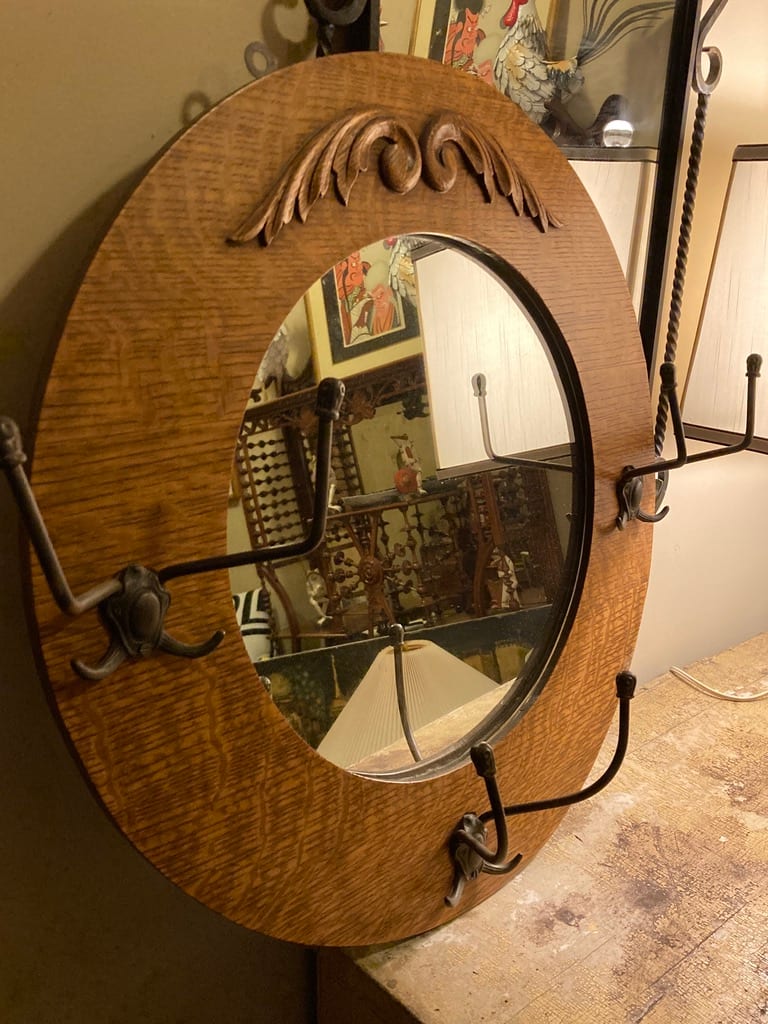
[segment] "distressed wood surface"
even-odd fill
[[[541,697],[497,746],[501,787],[507,801],[533,800],[574,789],[584,780],[614,713],[614,675],[628,664],[636,636],[649,567],[651,528],[636,523],[617,533],[614,484],[624,465],[646,463],[653,457],[646,371],[627,289],[607,235],[585,192],[559,152],[514,106],[480,82],[430,62],[392,55],[357,54],[294,66],[250,85],[211,111],[164,153],[123,209],[94,258],[68,319],[43,400],[32,477],[54,541],[76,593],[134,561],[154,568],[226,550],[227,486],[238,427],[259,359],[288,311],[321,274],[353,250],[389,235],[429,231],[478,243],[517,269],[541,298],[565,339],[581,382],[593,447],[594,475],[589,570],[573,628]],[[215,653],[196,663],[160,656],[121,668],[113,677],[89,686],[72,674],[70,657],[97,660],[106,643],[94,614],[72,623],[57,612],[36,569],[33,582],[42,656],[56,705],[83,767],[105,807],[132,843],[161,871],[198,900],[245,926],[299,942],[346,945],[394,939],[434,927],[487,897],[508,879],[484,876],[456,911],[442,905],[453,875],[446,840],[464,811],[485,801],[483,788],[469,764],[421,783],[394,784],[353,776],[324,761],[302,742],[271,703],[252,669],[236,627],[226,572],[173,582],[167,631],[191,643],[224,626],[229,632]],[[420,129],[430,113],[450,107],[501,142],[561,226],[543,233],[530,217],[517,217],[505,199],[489,203],[474,174],[460,171],[453,189],[441,195],[420,181],[404,196],[387,189],[374,169],[360,175],[346,208],[330,198],[316,202],[305,224],[289,222],[269,246],[226,244],[313,134],[345,113],[375,104]],[[515,839],[527,863],[562,817],[554,812],[522,820]]]
[[[633,703],[633,727],[628,758],[614,783],[590,803],[573,808],[538,859],[492,900],[444,928],[389,949],[321,954],[321,1024],[375,1024],[389,1020],[410,1024],[506,1022],[524,1024],[756,1024],[768,1017],[768,702],[736,704],[707,697],[668,674],[641,688]],[[691,667],[691,674],[721,691],[754,692],[768,688],[768,633]],[[611,734],[599,762],[610,757]]]

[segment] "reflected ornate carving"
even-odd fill
[[[266,246],[270,244],[284,226],[294,219],[305,222],[313,206],[333,189],[342,204],[347,205],[352,190],[360,174],[370,168],[374,150],[383,141],[376,163],[382,183],[391,191],[402,194],[410,192],[420,179],[436,192],[447,192],[455,185],[460,164],[455,150],[464,155],[463,165],[480,181],[487,202],[492,202],[497,194],[507,198],[517,216],[528,215],[545,232],[549,226],[562,227],[562,222],[547,209],[534,187],[494,137],[458,113],[445,111],[430,115],[418,136],[403,119],[386,111],[369,108],[347,114],[324,128],[304,145],[266,196],[228,238],[231,244],[242,244],[258,239]]]

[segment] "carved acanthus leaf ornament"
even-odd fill
[[[461,166],[477,177],[488,203],[499,195],[507,199],[518,216],[527,215],[545,232],[549,227],[562,227],[562,222],[548,210],[533,186],[493,136],[457,112],[442,111],[429,116],[419,135],[401,118],[384,110],[370,108],[349,113],[327,125],[303,146],[264,198],[228,238],[231,244],[244,244],[257,239],[268,246],[284,226],[295,219],[304,224],[313,206],[333,189],[341,203],[346,206],[359,175],[369,170],[374,160],[383,184],[394,193],[408,194],[420,180],[436,192],[448,192],[454,186]]]

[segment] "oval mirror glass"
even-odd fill
[[[575,606],[585,518],[583,446],[578,440],[577,394],[563,383],[564,346],[538,325],[509,285],[514,273],[490,269],[494,261],[461,243],[428,236],[388,238],[352,254],[325,274],[287,316],[259,365],[235,452],[229,515],[229,548],[233,551],[298,541],[308,533],[314,497],[317,384],[326,377],[342,378],[346,391],[339,421],[335,424],[325,539],[310,554],[231,571],[233,598],[244,644],[273,700],[302,739],[341,768],[397,778],[451,766],[474,742],[524,711],[544,683]]]

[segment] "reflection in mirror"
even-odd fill
[[[347,392],[334,440],[326,541],[311,556],[231,571],[236,616],[248,651],[274,701],[302,738],[335,764],[361,772],[391,773],[447,752],[489,716],[503,698],[511,714],[538,685],[541,669],[559,634],[576,570],[570,523],[580,506],[583,481],[569,410],[545,340],[511,290],[480,262],[435,237],[390,238],[354,253],[327,273],[288,315],[259,365],[235,454],[229,521],[230,550],[294,541],[306,533],[313,498],[316,384],[325,376],[343,377]],[[503,462],[488,457],[472,378],[480,372],[487,378],[488,433]]]

